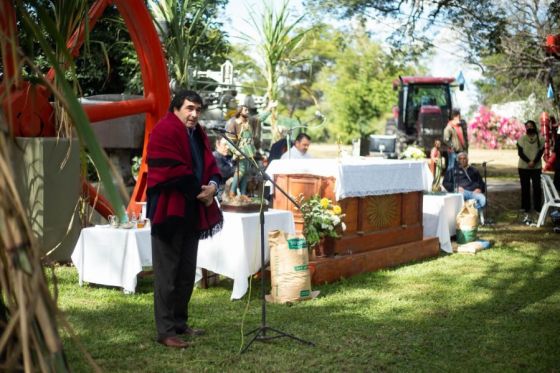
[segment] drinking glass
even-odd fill
[[[118,219],[118,217],[114,215],[109,215],[108,218],[109,223],[111,227],[116,228],[117,228],[119,224]]]

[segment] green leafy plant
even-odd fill
[[[131,172],[135,180],[136,180],[141,164],[142,157],[140,156],[135,156],[132,158],[131,165]]]
[[[304,228],[303,233],[306,239],[309,248],[314,247],[323,237],[331,237],[336,238],[340,237],[342,232],[347,228],[343,221],[344,215],[340,206],[336,205],[328,198],[321,198],[317,195],[305,200],[301,195],[300,202],[300,211],[302,212],[304,220]]]

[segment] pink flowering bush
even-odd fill
[[[468,125],[469,143],[476,147],[491,149],[510,148],[515,147],[516,142],[525,132],[524,126],[521,122],[514,118],[505,118],[500,116],[483,106],[481,106],[473,121]]]

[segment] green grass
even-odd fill
[[[140,279],[136,295],[125,295],[118,289],[93,286],[79,287],[76,270],[72,267],[56,267],[60,292],[59,303],[82,343],[103,370],[112,372],[253,371],[491,371],[560,371],[560,252],[558,236],[548,230],[503,224],[490,228],[483,228],[478,236],[495,241],[495,247],[475,255],[448,255],[391,269],[361,275],[332,284],[314,287],[322,291],[318,299],[293,305],[267,305],[269,325],[315,343],[317,347],[309,347],[287,338],[266,342],[255,342],[244,355],[238,354],[241,344],[241,323],[247,301],[229,301],[232,283],[226,279],[206,290],[196,289],[191,302],[192,326],[206,328],[207,335],[194,339],[194,347],[181,351],[165,348],[156,343],[153,318],[152,281],[150,277]],[[66,352],[74,372],[91,371],[73,340],[67,335],[62,335]],[[245,332],[260,324],[259,282],[254,280],[251,301],[245,319]]]

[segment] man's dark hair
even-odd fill
[[[461,115],[461,113],[459,109],[452,109],[450,117],[450,119],[452,119],[456,117]]]
[[[300,142],[301,140],[305,138],[310,141],[311,141],[311,140],[310,136],[305,133],[302,132],[298,134],[295,140],[296,142]]]
[[[203,103],[203,99],[197,92],[189,90],[183,90],[176,93],[173,97],[170,104],[169,112],[173,112],[175,109],[179,110],[183,105],[185,100],[191,101],[191,102],[200,104],[202,107]]]
[[[536,129],[537,127],[536,122],[532,120],[528,120],[525,122],[525,126],[529,126],[527,125],[532,124]]]

